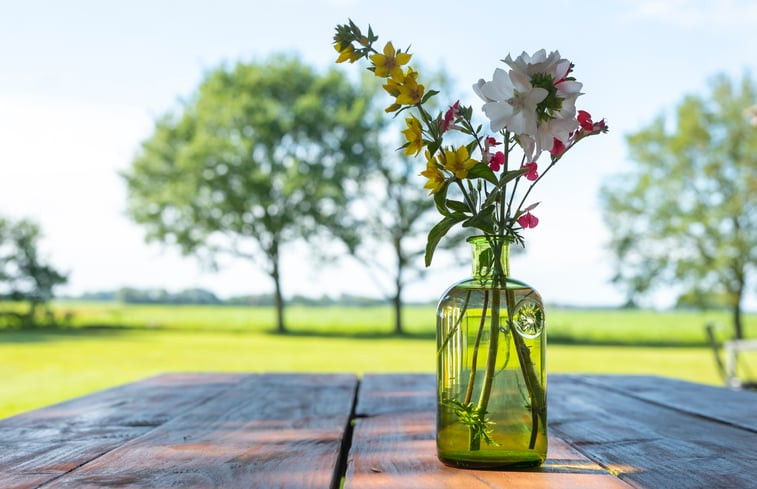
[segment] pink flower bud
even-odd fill
[[[587,131],[594,131],[594,125],[592,121],[591,116],[588,112],[581,110],[578,111],[577,119],[582,128]]]
[[[443,132],[447,131],[453,123],[456,116],[457,116],[459,109],[459,99],[446,111],[444,117],[440,122],[441,128]]]
[[[529,212],[527,212],[521,216],[516,220],[523,229],[529,228],[534,228],[538,225],[539,221],[537,217],[533,215]]]
[[[489,166],[491,170],[496,172],[500,170],[502,166],[505,162],[505,154],[500,151],[494,154],[491,158],[489,162]]]
[[[529,181],[533,181],[538,178],[537,163],[535,162],[529,162],[531,163],[526,163],[521,166],[521,168],[528,168],[528,171],[524,175]]]
[[[556,138],[553,138],[553,146],[550,152],[552,156],[558,156],[563,153],[566,149],[564,143],[560,140]]]

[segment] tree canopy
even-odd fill
[[[748,75],[738,84],[722,75],[714,79],[709,97],[691,95],[683,98],[672,119],[660,114],[647,126],[627,137],[633,169],[609,182],[602,190],[604,214],[612,234],[611,246],[616,257],[615,281],[624,286],[630,298],[661,287],[680,286],[682,299],[689,303],[695,297],[702,306],[715,297],[723,297],[732,313],[735,336],[743,336],[741,305],[757,263],[757,126],[749,115],[757,103],[757,87]]]
[[[281,278],[282,245],[298,239],[312,240],[320,236],[335,235],[352,249],[359,238],[344,211],[352,190],[379,155],[377,121],[370,109],[371,90],[354,83],[336,70],[321,74],[295,58],[276,56],[263,63],[239,63],[232,67],[221,67],[208,74],[196,93],[177,114],[167,114],[156,123],[154,134],[147,140],[125,176],[128,186],[130,215],[147,230],[147,238],[177,245],[186,254],[198,254],[210,257],[222,252],[252,260],[271,277],[275,286],[278,331],[285,331]]]
[[[23,322],[34,323],[37,309],[53,298],[53,291],[55,287],[66,282],[68,277],[58,271],[41,256],[38,248],[38,244],[41,233],[39,226],[33,221],[26,219],[15,221],[0,217],[0,300],[5,299],[15,301],[28,302],[29,310],[23,317],[19,315],[19,319]]]

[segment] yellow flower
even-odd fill
[[[424,143],[422,137],[422,128],[420,123],[412,114],[411,117],[405,119],[407,125],[407,129],[401,132],[404,134],[408,144],[405,148],[404,154],[417,156],[423,147]]]
[[[430,189],[430,194],[435,194],[441,189],[444,184],[446,179],[444,175],[440,170],[437,165],[435,158],[431,158],[428,149],[425,153],[427,160],[427,169],[419,173],[420,175],[429,179],[424,186],[424,188]]]
[[[400,94],[400,84],[402,79],[398,80],[395,78],[389,78],[386,84],[383,85],[384,90],[390,95],[396,97]],[[394,102],[393,104],[386,108],[384,112],[390,113],[399,110],[402,106]]]
[[[408,63],[411,57],[411,55],[407,53],[397,53],[394,48],[391,42],[387,42],[383,50],[383,54],[376,53],[369,57],[375,68],[374,72],[377,77],[382,77],[397,76],[402,71],[400,66]]]
[[[399,95],[397,95],[396,103],[402,105],[414,105],[421,101],[425,89],[423,85],[417,83],[417,79],[418,73],[412,70],[412,68],[408,67],[408,71],[399,87]]]
[[[461,146],[456,151],[452,148],[444,150],[444,168],[454,174],[458,179],[462,179],[466,177],[470,169],[477,164],[477,161],[469,158],[469,153],[465,146]]]
[[[399,78],[401,79],[391,78],[387,79],[387,83],[382,86],[387,93],[392,96],[397,97],[400,93],[400,86],[405,77]]]
[[[394,112],[400,109],[402,107],[398,104],[395,103],[391,105],[384,109],[386,113],[389,113]]]
[[[347,46],[340,50],[339,43],[335,43],[334,48],[340,53],[335,63],[341,63],[345,61],[350,61],[348,62],[353,63],[362,57],[360,53],[355,51],[352,44],[347,44]]]

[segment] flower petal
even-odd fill
[[[513,107],[507,103],[499,102],[489,102],[483,105],[482,109],[487,117],[490,121],[490,127],[493,132],[497,132],[505,128],[506,125],[513,115]]]

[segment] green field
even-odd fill
[[[391,334],[391,310],[387,307],[359,308],[318,308],[292,307],[286,315],[292,332],[283,336],[273,333],[274,313],[271,308],[208,306],[130,306],[113,303],[61,303],[54,306],[59,317],[69,312],[69,325],[56,329],[0,330],[0,418],[9,415],[124,382],[167,371],[215,371],[392,372],[432,372],[434,367],[434,307],[408,306],[405,315],[408,334],[400,337]],[[711,351],[706,345],[703,327],[708,322],[727,324],[727,314],[717,313],[550,309],[547,317],[549,334],[548,372],[638,373],[663,375],[710,383],[720,383]],[[747,337],[757,336],[757,315],[747,315]]]

